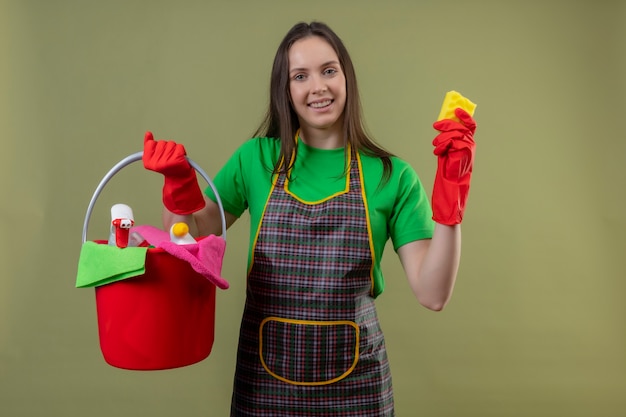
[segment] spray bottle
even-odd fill
[[[131,228],[134,224],[134,218],[132,210],[128,205],[122,204],[116,204],[111,207],[111,223],[108,244],[112,246],[116,246],[120,248],[126,248],[129,244],[129,233]]]
[[[175,243],[180,245],[197,243],[197,241],[193,238],[189,232],[189,228],[187,224],[183,222],[177,222],[172,225],[170,229],[170,240]]]

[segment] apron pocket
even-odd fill
[[[260,342],[259,350],[261,363],[268,373],[278,379],[291,384],[300,385],[323,385],[332,383],[343,379],[353,371],[358,360],[359,352],[359,327],[352,321],[312,321],[294,320],[275,317],[268,317],[261,323],[259,332]]]

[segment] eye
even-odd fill
[[[296,81],[301,81],[305,79],[305,75],[301,73],[299,74],[294,75],[292,79]]]
[[[333,75],[337,73],[338,71],[334,68],[328,68],[323,71],[324,76],[325,75]]]

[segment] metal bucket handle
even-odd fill
[[[143,155],[143,151],[138,152],[130,155],[123,159],[110,169],[110,170],[103,178],[95,190],[88,207],[84,221],[82,236],[82,243],[85,244],[87,237],[87,232],[90,219],[96,200],[109,180],[123,168],[132,163],[141,160]],[[215,186],[205,171],[192,160],[188,158],[186,159],[192,167],[200,174],[212,189],[219,207],[221,217],[222,233],[221,237],[226,241],[226,220],[224,211],[220,197]]]

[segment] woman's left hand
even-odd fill
[[[475,143],[473,138],[476,128],[476,123],[472,116],[460,108],[456,108],[455,113],[460,122],[448,119],[441,120],[434,123],[433,127],[440,132],[433,141],[435,148],[434,153],[438,158],[438,166],[432,196],[433,218],[437,223],[451,225],[458,224],[462,222],[464,212],[469,192],[471,175],[473,168],[475,149]]]

